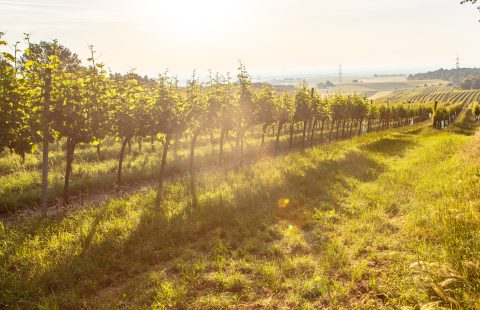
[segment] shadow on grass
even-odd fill
[[[261,162],[259,167],[245,167],[236,173],[224,174],[221,180],[215,179],[215,184],[198,184],[199,206],[193,210],[188,204],[188,188],[186,180],[180,180],[177,186],[167,187],[160,210],[153,208],[154,193],[144,194],[141,201],[125,201],[104,207],[99,210],[78,249],[70,249],[61,260],[57,259],[42,272],[22,266],[24,275],[29,274],[30,280],[26,282],[20,277],[11,275],[0,281],[0,288],[4,287],[3,299],[6,305],[16,305],[20,307],[35,307],[41,296],[48,296],[62,308],[76,308],[100,290],[125,281],[134,275],[145,272],[157,265],[165,263],[183,254],[184,249],[196,243],[198,251],[208,256],[217,239],[221,239],[228,249],[239,249],[246,239],[254,239],[258,245],[251,254],[255,257],[275,257],[276,253],[272,243],[264,240],[271,226],[282,219],[277,205],[278,199],[289,198],[292,206],[299,209],[291,211],[294,216],[311,211],[305,207],[324,205],[328,209],[337,208],[346,194],[353,189],[352,179],[361,182],[374,181],[386,167],[368,157],[368,152],[338,148],[340,152],[335,159],[326,159],[318,154],[318,149],[310,150],[303,154],[297,153],[281,158],[276,169],[281,169],[281,181],[273,183],[259,180],[258,169],[262,169]],[[395,148],[394,154],[398,154],[414,144],[391,139],[381,139],[382,143],[373,143],[365,150],[386,152],[386,148],[379,145],[383,143]],[[132,221],[126,207],[141,212],[140,218],[131,230],[122,228],[121,222]],[[55,233],[51,227],[35,233],[48,236]],[[311,238],[311,248],[319,248],[318,240]],[[102,239],[95,243],[95,237],[99,233]],[[224,184],[230,189],[224,190],[220,184]]]
[[[480,123],[475,121],[475,118],[470,108],[464,108],[461,113],[454,122],[454,123],[449,126],[447,130],[463,135],[470,136],[474,135],[480,126]]]
[[[413,135],[418,135],[424,131],[424,127],[418,127],[420,128],[410,129],[412,130],[407,130],[403,132],[404,134]]]
[[[366,145],[362,147],[363,149],[371,152],[384,154],[390,156],[398,156],[402,157],[408,149],[415,146],[415,142],[410,141],[404,138],[397,138],[394,137],[390,138],[383,138]]]

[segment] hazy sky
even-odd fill
[[[449,68],[455,66],[455,58],[459,54],[463,66],[480,66],[480,15],[472,5],[460,5],[458,0],[347,0],[337,1],[315,0],[196,0],[157,1],[151,0],[0,0],[0,31],[7,32],[7,38],[11,43],[22,40],[24,32],[30,32],[34,41],[57,39],[83,58],[87,57],[89,44],[93,44],[101,61],[115,71],[124,72],[134,68],[141,74],[156,74],[167,69],[183,77],[195,69],[204,74],[209,69],[216,71],[235,71],[238,59],[242,59],[252,74],[314,73],[336,73],[339,63],[343,65],[345,74],[357,72],[382,72],[393,71],[406,72],[439,67]]]

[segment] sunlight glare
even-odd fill
[[[140,16],[148,27],[152,27],[155,32],[164,33],[166,32],[178,39],[208,39],[213,37],[224,36],[242,24],[242,5],[235,1],[227,0],[206,0],[202,1],[190,0],[164,1],[146,0],[142,0],[141,3],[135,3],[136,7],[140,9]]]

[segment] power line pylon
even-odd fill
[[[340,63],[339,68],[339,84],[340,84],[342,83],[343,75],[342,69],[342,65]]]

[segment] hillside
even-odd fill
[[[401,89],[388,92],[380,92],[368,98],[374,100],[400,102],[420,103],[429,102],[431,103],[437,101],[440,103],[459,103],[468,105],[476,102],[480,102],[480,90],[462,90],[456,87],[443,85],[443,86],[422,87],[411,89]]]
[[[470,68],[448,69],[442,69],[444,68],[438,70],[432,71],[425,73],[420,73],[408,76],[408,80],[417,80],[438,79],[450,81],[456,84],[460,84],[464,79],[470,76],[480,76],[480,68]]]
[[[480,310],[480,68],[443,69],[408,75],[436,64],[461,64],[475,65],[480,45],[476,35],[478,0],[426,1],[267,1],[184,0],[180,1],[48,0],[0,0],[2,20],[0,30],[0,310],[259,310]]]
[[[187,182],[182,179],[167,181],[164,200],[160,209],[152,207],[156,191],[147,188],[138,194],[114,199],[95,207],[87,207],[45,220],[19,219],[1,225],[0,305],[27,308],[163,308],[219,309],[228,307],[249,308],[261,307],[272,308],[350,308],[362,306],[379,309],[406,306],[416,307],[429,304],[470,308],[477,304],[479,293],[480,255],[479,228],[479,181],[477,175],[480,164],[480,135],[471,136],[475,129],[470,110],[465,110],[449,131],[433,131],[427,123],[363,136],[285,155],[275,159],[267,158],[238,170],[203,172],[199,177],[199,206],[191,210],[184,199],[188,192]]]

